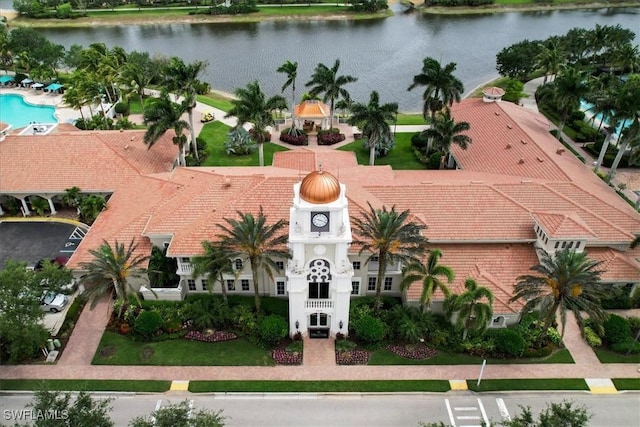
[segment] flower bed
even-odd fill
[[[198,331],[189,331],[184,337],[185,339],[197,341],[208,342],[219,342],[233,340],[238,338],[234,333],[223,331],[216,331],[211,334],[206,334],[202,332]]]
[[[336,352],[336,363],[339,365],[364,365],[368,364],[369,352],[362,350],[353,350],[349,351]]]
[[[303,354],[300,352],[291,352],[284,349],[277,349],[272,351],[272,357],[278,365],[302,365]]]
[[[428,347],[423,345],[409,346],[393,345],[389,345],[386,349],[399,356],[410,359],[425,359],[433,356],[437,354],[437,351]]]

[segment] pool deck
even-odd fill
[[[0,87],[0,94],[14,94],[21,95],[27,103],[40,106],[52,106],[56,108],[55,115],[59,123],[67,123],[81,117],[80,112],[71,108],[68,108],[63,102],[61,94],[53,94],[28,88],[4,87]],[[84,106],[85,110],[83,112],[87,117],[89,114],[89,109]],[[11,134],[14,133],[21,128],[12,130]]]

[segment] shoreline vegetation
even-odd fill
[[[51,28],[105,26],[150,25],[173,23],[208,24],[223,23],[255,23],[273,21],[336,20],[359,20],[382,19],[395,15],[390,9],[375,13],[358,13],[347,11],[345,7],[334,4],[314,4],[309,6],[272,5],[259,7],[259,12],[250,14],[236,15],[190,15],[188,11],[195,11],[199,8],[167,8],[112,10],[87,10],[89,16],[72,20],[48,19],[33,19],[19,16],[14,11],[2,10],[1,15],[6,17],[10,26],[27,26],[37,28]],[[632,0],[612,3],[608,2],[576,1],[551,4],[532,1],[523,2],[514,0],[498,0],[495,4],[473,7],[422,7],[418,4],[414,9],[415,13],[448,15],[453,14],[482,14],[520,12],[549,12],[559,10],[602,9],[640,7],[640,0]],[[398,0],[390,0],[390,5]]]

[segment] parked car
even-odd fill
[[[54,313],[56,313],[63,310],[68,303],[68,298],[66,295],[49,291],[45,291],[40,301],[42,309]]]

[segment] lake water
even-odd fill
[[[286,76],[275,71],[285,60],[298,61],[297,93],[302,94],[315,66],[321,62],[331,67],[336,57],[341,59],[340,74],[352,74],[360,80],[346,87],[357,102],[368,102],[370,91],[378,90],[382,102],[398,102],[402,111],[421,111],[422,88],[406,91],[414,75],[420,72],[423,57],[431,56],[444,63],[457,62],[456,76],[463,81],[466,93],[496,76],[495,55],[503,48],[524,39],[535,40],[563,34],[572,27],[592,28],[596,25],[620,25],[640,34],[640,8],[509,13],[470,15],[440,15],[402,14],[398,9],[395,16],[386,19],[367,21],[333,21],[269,22],[250,24],[171,24],[55,29],[40,30],[51,40],[67,47],[74,43],[86,46],[93,42],[104,42],[109,46],[120,45],[126,50],[148,51],[153,54],[182,57],[185,61],[207,60],[209,65],[204,77],[214,88],[229,92],[257,79],[268,95],[279,93]]]

